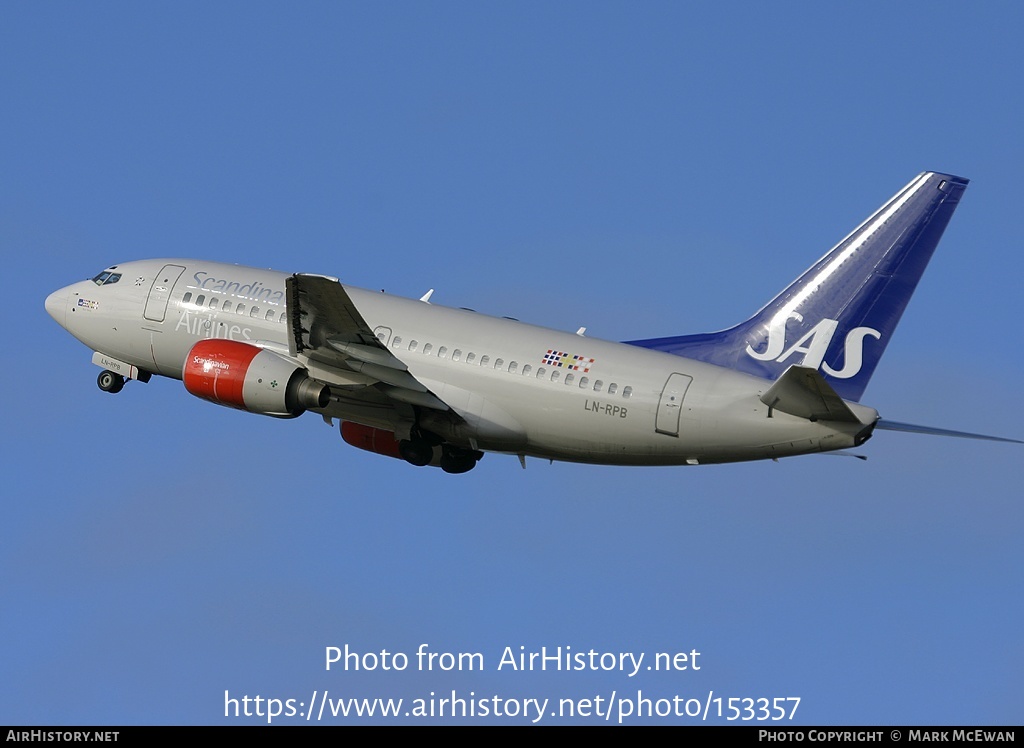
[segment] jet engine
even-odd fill
[[[309,408],[323,408],[328,404],[330,392],[326,385],[310,378],[305,369],[275,353],[246,343],[219,339],[210,339],[197,342],[188,353],[183,371],[183,382],[187,391],[196,396],[218,404],[251,412],[279,417],[296,417]]]

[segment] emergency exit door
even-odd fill
[[[680,417],[682,409],[682,404],[686,393],[692,381],[692,377],[678,373],[674,373],[669,376],[660,398],[656,418],[656,432],[678,437]]]

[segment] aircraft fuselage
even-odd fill
[[[430,409],[419,409],[419,425],[455,444],[475,449],[581,462],[632,465],[678,465],[771,458],[851,447],[864,441],[878,414],[860,406],[861,423],[813,421],[773,411],[759,399],[773,382],[749,374],[661,352],[347,286],[343,288],[383,345],[408,368],[408,373],[465,420],[453,426]],[[237,340],[287,356],[289,316],[285,291],[286,273],[194,260],[163,259],[123,263],[109,270],[122,276],[116,283],[80,282],[58,291],[47,300],[47,309],[68,331],[93,350],[146,371],[181,380],[188,353],[200,339]],[[319,413],[400,433],[407,417],[359,398],[359,390],[368,385],[354,372],[352,384],[332,385],[332,402]],[[318,379],[318,362],[295,360]]]

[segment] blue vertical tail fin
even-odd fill
[[[750,319],[730,329],[715,333],[633,341],[629,343],[699,360],[774,380],[793,364],[818,369],[841,398],[858,402],[969,181],[949,174],[927,172],[919,175]]]

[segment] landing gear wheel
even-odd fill
[[[441,458],[440,465],[443,471],[450,474],[459,474],[467,472],[474,468],[478,460],[482,457],[482,453],[475,451],[468,451],[449,447],[445,447]]]
[[[442,457],[441,462],[441,467],[444,472],[451,474],[459,474],[467,472],[475,467],[476,461],[470,457],[461,457],[457,458],[447,457]]]
[[[429,444],[423,441],[402,440],[399,444],[399,452],[402,458],[414,466],[426,466],[433,460],[433,447]]]
[[[100,389],[104,391],[112,394],[120,392],[126,383],[124,377],[108,370],[104,370],[99,375],[97,379],[97,383]]]

